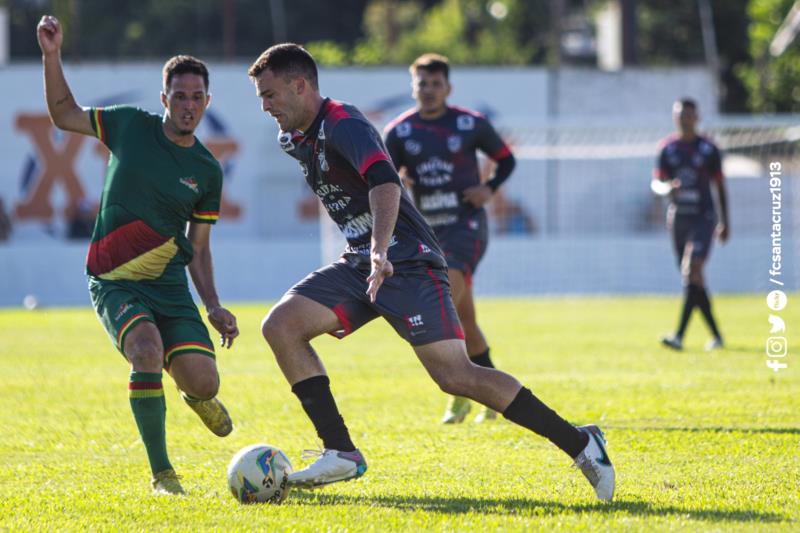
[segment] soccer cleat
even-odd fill
[[[179,477],[173,469],[169,469],[155,473],[152,482],[153,492],[156,494],[179,495],[185,495],[185,492],[179,481]]]
[[[661,343],[665,346],[677,351],[681,351],[683,349],[682,342],[682,338],[674,335],[672,336],[666,336],[661,338]]]
[[[465,418],[471,409],[470,401],[466,398],[458,396],[452,396],[449,401],[446,411],[442,419],[442,424],[455,424],[463,422]]]
[[[724,344],[723,340],[719,337],[714,337],[706,343],[705,347],[705,351],[709,352],[716,349],[720,349],[724,348]]]
[[[233,423],[225,407],[216,397],[206,400],[197,400],[190,397],[181,390],[181,396],[190,408],[195,411],[209,430],[217,436],[224,437],[230,434],[233,429]]]
[[[578,430],[588,435],[589,441],[587,445],[574,460],[575,466],[581,470],[592,486],[598,498],[602,501],[610,502],[613,498],[615,487],[615,471],[606,451],[606,442],[602,432],[596,425],[578,426]]]
[[[475,423],[482,423],[488,421],[495,420],[497,417],[497,412],[490,408],[484,406],[482,410],[477,415],[474,420]]]
[[[288,475],[288,485],[292,487],[309,488],[314,488],[337,482],[351,480],[362,476],[367,471],[367,463],[359,450],[346,452],[330,449],[326,449],[322,451],[308,451],[303,458],[317,456],[316,461],[304,469]]]

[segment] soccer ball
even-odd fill
[[[285,500],[289,493],[288,476],[293,470],[289,460],[283,452],[276,447],[265,444],[254,444],[244,448],[235,454],[229,464],[227,474],[229,487],[234,497],[242,503],[280,503]]]

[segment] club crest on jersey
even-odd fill
[[[280,132],[278,137],[278,141],[282,149],[287,152],[294,150],[295,146],[293,141],[291,132]]]
[[[457,117],[456,124],[458,130],[463,131],[469,131],[474,129],[475,125],[475,120],[473,116],[464,114]]]
[[[404,121],[397,125],[396,131],[398,137],[402,138],[410,136],[412,131],[412,127],[410,123]]]
[[[420,155],[422,147],[420,143],[411,139],[407,139],[404,144],[405,150],[411,155]]]
[[[459,151],[462,146],[462,140],[460,136],[456,135],[450,135],[447,140],[447,145],[449,150],[454,153]]]
[[[329,165],[326,159],[324,151],[320,151],[317,157],[318,157],[318,161],[320,166],[321,171],[325,172],[329,171]]]
[[[194,177],[190,176],[191,177],[185,177],[179,178],[180,183],[181,183],[196,193],[199,193],[199,189],[198,184]]]

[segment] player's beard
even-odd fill
[[[182,127],[179,122],[173,119],[172,124],[174,129],[178,134],[182,136],[186,136],[193,135],[197,124],[193,124],[191,128]]]

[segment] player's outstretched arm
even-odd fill
[[[94,135],[89,116],[86,110],[80,107],[76,102],[65,79],[60,57],[63,40],[63,31],[59,22],[54,16],[44,15],[37,26],[37,39],[43,54],[44,82],[45,97],[47,102],[49,114],[54,125],[61,129],[87,135]]]
[[[235,316],[221,305],[214,285],[213,274],[213,265],[210,248],[210,233],[211,225],[204,223],[189,223],[188,237],[193,247],[194,255],[189,267],[190,275],[197,291],[206,308],[209,321],[212,325],[221,335],[221,345],[230,348],[239,332]]]
[[[397,220],[399,209],[401,190],[399,183],[390,182],[372,187],[369,192],[369,202],[373,220],[371,247],[371,272],[367,280],[369,284],[367,292],[371,301],[375,301],[378,290],[384,279],[393,275],[393,266],[388,260],[388,248]]]

